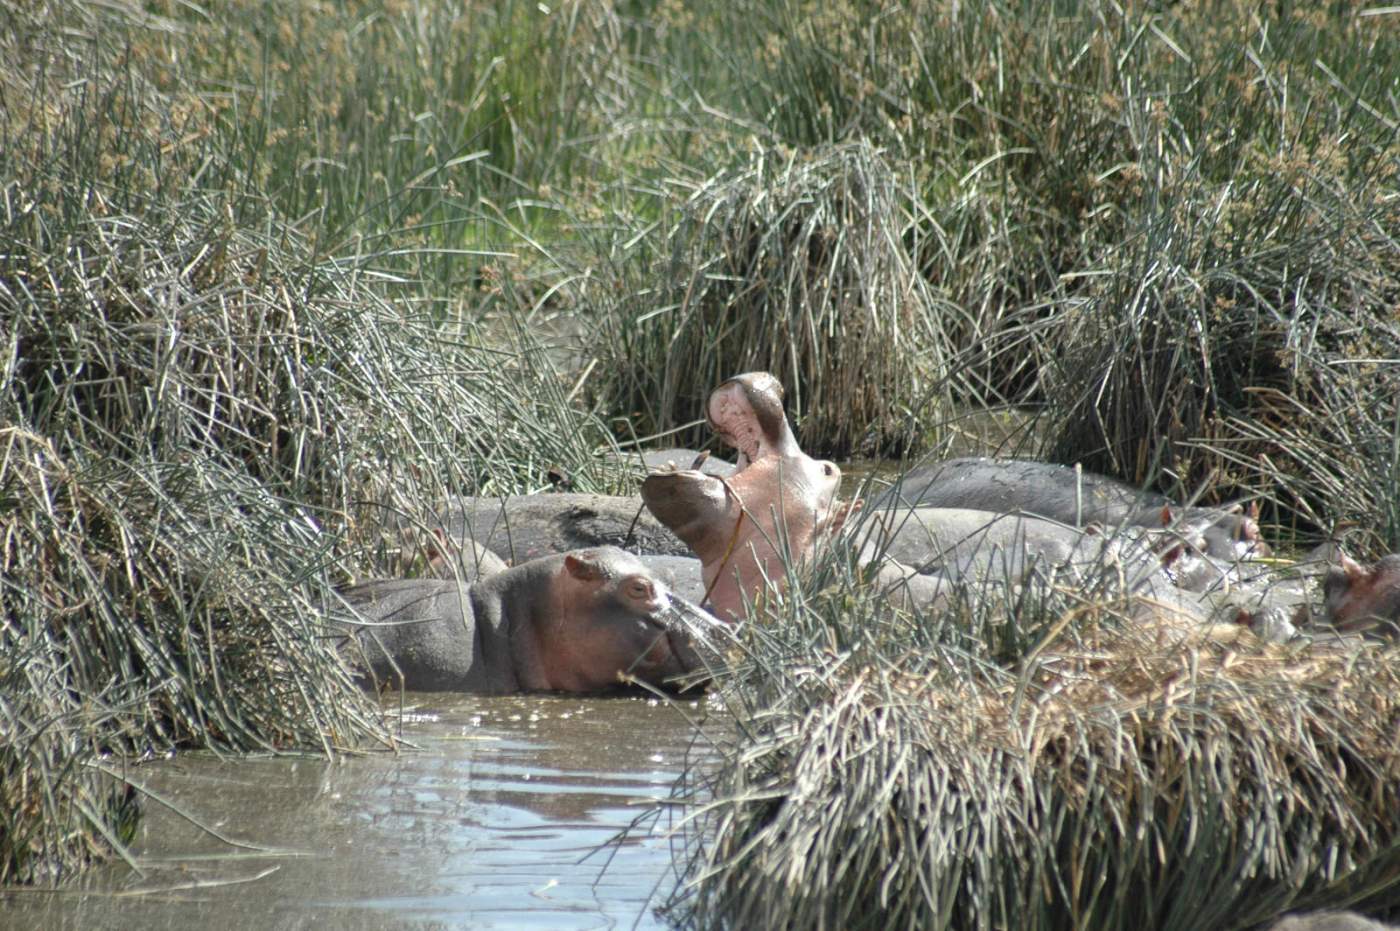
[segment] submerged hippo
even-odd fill
[[[1369,570],[1342,553],[1339,564],[1328,571],[1322,583],[1324,622],[1344,631],[1373,631],[1394,634],[1400,624],[1400,554],[1392,554],[1382,557]]]
[[[1043,584],[1072,585],[1078,590],[1114,598],[1131,595],[1169,603],[1174,614],[1204,620],[1207,609],[1178,588],[1164,568],[1162,555],[1149,535],[1130,531],[1085,531],[1033,516],[956,508],[921,508],[867,512],[850,536],[859,544],[860,561],[880,566],[876,580],[897,594],[899,603],[922,610],[939,606],[955,588],[1019,585],[1035,577]],[[910,585],[902,592],[887,583],[902,576]]]
[[[703,636],[704,614],[671,595],[664,584],[634,556],[614,547],[597,547],[533,560],[466,585],[454,580],[414,579],[370,582],[343,590],[343,597],[367,623],[357,628],[362,655],[375,680],[392,682],[413,690],[503,693],[530,690],[593,692],[615,687],[628,676],[659,686],[704,668],[689,632]]]
[[[781,583],[785,575],[784,553],[796,560],[808,554],[820,533],[837,525],[842,514],[835,504],[841,473],[833,463],[814,460],[799,448],[783,412],[781,384],[768,373],[751,373],[728,379],[709,395],[706,413],[710,425],[723,442],[739,451],[738,471],[726,478],[691,469],[653,473],[643,481],[642,497],[652,514],[688,545],[700,559],[710,607],[722,618],[734,619],[744,614],[746,600],[751,600],[769,581]]]
[[[1008,512],[1017,510],[1077,527],[1095,523],[1109,526],[1132,525],[1155,528],[1171,525],[1211,556],[1230,560],[1270,554],[1254,518],[1238,506],[1228,509],[1180,507],[1161,494],[1142,491],[1110,478],[1064,466],[1028,460],[977,458],[957,458],[912,469],[898,484],[875,499],[872,508],[923,506],[971,508]]]
[[[646,511],[640,498],[573,493],[545,493],[532,495],[499,497],[469,497],[458,499],[439,516],[439,527],[449,548],[460,550],[474,542],[513,564],[585,547],[609,545],[637,553],[684,556],[691,555],[685,544]]]

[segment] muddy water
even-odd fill
[[[665,928],[653,908],[675,885],[670,830],[680,812],[642,824],[620,843],[605,846],[659,800],[667,799],[688,760],[706,755],[686,717],[704,717],[707,703],[686,701],[673,708],[653,699],[416,695],[403,718],[402,733],[423,751],[375,755],[334,762],[306,759],[218,759],[188,755],[135,768],[132,778],[229,838],[271,849],[236,848],[210,836],[160,804],[149,804],[133,848],[144,877],[124,867],[103,867],[76,888],[57,893],[22,892],[0,897],[0,924],[7,928],[199,928],[458,928]]]

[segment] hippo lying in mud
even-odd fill
[[[1377,633],[1393,636],[1400,631],[1400,554],[1391,554],[1383,557],[1368,569],[1341,553],[1339,564],[1329,569],[1323,580],[1323,622],[1341,631]]]
[[[863,561],[892,559],[922,574],[938,573],[953,576],[998,572],[1018,578],[1024,575],[1028,561],[1057,565],[1086,560],[1097,561],[1104,555],[1106,547],[1122,552],[1139,551],[1134,557],[1149,564],[1147,571],[1159,570],[1163,561],[1138,538],[1104,533],[1090,533],[1050,520],[1022,514],[1005,514],[967,508],[921,507],[905,510],[871,511],[860,525]]]
[[[1240,507],[1228,509],[1181,507],[1159,494],[1141,491],[1109,478],[1060,465],[1027,460],[962,458],[917,467],[905,475],[899,484],[874,499],[871,508],[926,507],[971,508],[1004,512],[1020,511],[1080,528],[1093,523],[1111,527],[1131,525],[1153,528],[1173,527],[1211,556],[1230,560],[1270,554],[1255,520]]]
[[[808,554],[820,534],[838,525],[843,514],[835,503],[841,473],[833,463],[813,460],[798,447],[782,408],[782,386],[768,373],[749,373],[729,379],[712,392],[707,403],[707,420],[723,442],[739,451],[738,470],[726,478],[691,468],[653,473],[642,484],[642,498],[654,516],[678,535],[701,560],[709,607],[721,618],[732,619],[742,616],[745,606],[769,581],[782,583],[786,561],[799,560]]]
[[[456,580],[415,579],[367,582],[341,591],[342,596],[366,623],[356,628],[361,655],[374,679],[416,690],[503,693],[530,690],[589,692],[610,689],[631,677],[659,687],[704,670],[691,633],[703,640],[708,616],[677,598],[635,556],[613,547],[601,547],[545,557],[484,576],[467,586]]]

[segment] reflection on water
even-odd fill
[[[190,755],[136,768],[133,779],[232,839],[278,850],[236,849],[211,838],[162,806],[149,802],[134,848],[145,877],[118,866],[103,867],[64,893],[18,892],[0,898],[6,928],[289,928],[333,924],[339,928],[654,928],[666,925],[651,909],[675,885],[669,836],[680,813],[646,821],[622,843],[599,850],[670,791],[688,759],[704,758],[703,740],[685,720],[705,714],[705,702],[684,702],[677,708],[646,698],[609,699],[542,696],[412,695],[403,722],[403,737],[423,747],[423,753],[381,754],[342,761],[263,759],[225,761]]]

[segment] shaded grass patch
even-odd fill
[[[1110,604],[1098,611],[1080,600],[1071,626],[1060,624],[1070,600],[1045,599],[1041,630],[1009,664],[991,663],[957,612],[912,618],[847,587],[838,577],[810,595],[798,590],[752,622],[719,688],[738,725],[689,837],[689,881],[670,903],[679,919],[694,926],[876,928],[1246,927],[1293,910],[1346,902],[1381,911],[1400,907],[1400,853],[1395,648],[1371,646],[1355,652],[1264,647],[1123,622]],[[1004,627],[1006,603],[968,602],[985,630]]]

